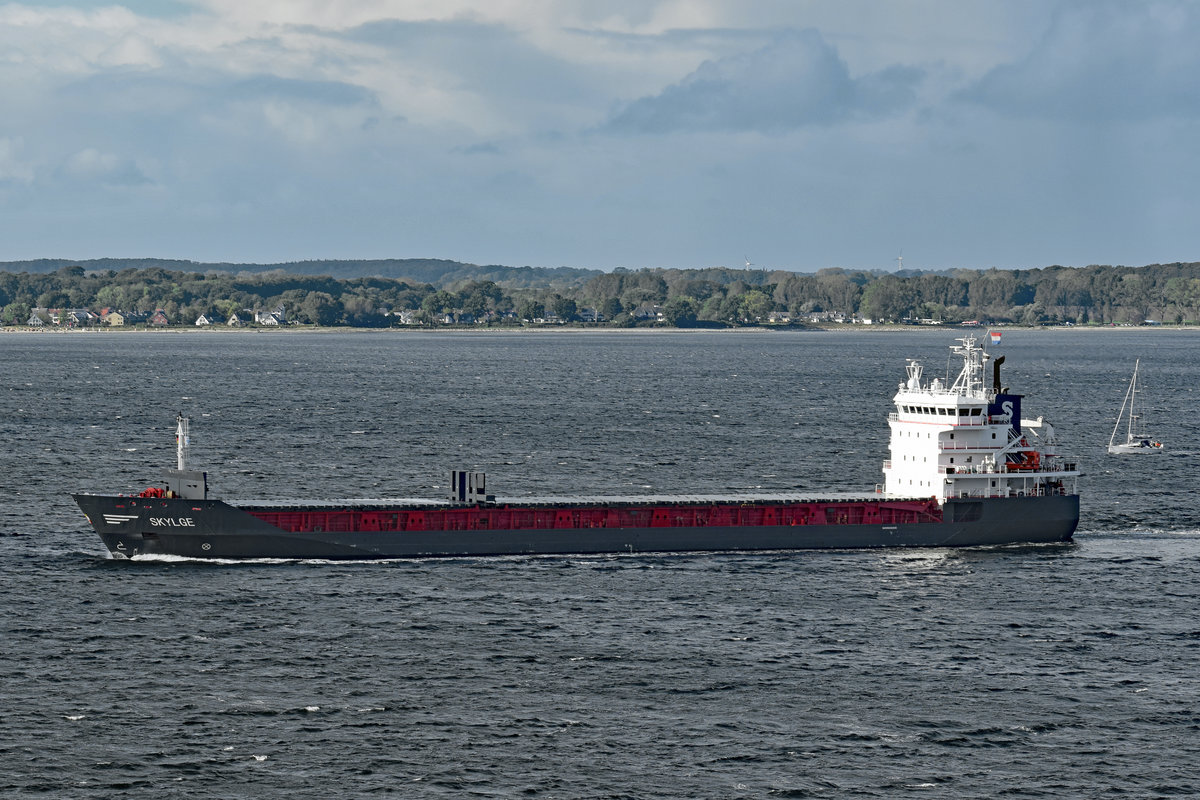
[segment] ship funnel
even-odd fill
[[[451,470],[450,477],[450,488],[449,499],[453,502],[477,503],[486,502],[491,499],[486,494],[486,478],[485,473],[460,470]]]

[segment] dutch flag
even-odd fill
[[[990,331],[989,333],[991,344],[999,344],[1001,341],[1001,332],[997,331]]]

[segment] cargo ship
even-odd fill
[[[810,494],[743,494],[672,496],[501,498],[487,493],[484,473],[451,470],[449,495],[440,499],[304,501],[284,503],[234,504],[210,496],[207,472],[188,468],[188,418],[176,417],[177,463],[158,483],[134,494],[77,494],[72,496],[114,558],[169,556],[204,559],[376,559],[510,555],[754,551],[903,547],[962,547],[1070,541],[1080,518],[1076,464],[1058,453],[1054,428],[1042,418],[1023,420],[1020,395],[1000,386],[1000,364],[971,336],[950,347],[963,361],[957,379],[926,378],[921,362],[909,359],[888,420],[890,457],[883,465],[884,481],[871,491]],[[984,378],[988,362],[993,366],[990,387]]]

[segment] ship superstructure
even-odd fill
[[[927,381],[921,362],[908,360],[906,381],[900,383],[894,399],[896,410],[889,415],[891,459],[884,463],[884,493],[891,497],[934,496],[941,504],[952,498],[982,498],[1072,495],[1076,494],[1077,465],[1059,454],[1053,426],[1041,417],[1027,422],[1021,415],[1022,395],[1009,393],[1000,383],[1000,367],[1005,357],[992,359],[974,337],[965,337],[951,350],[963,359],[962,369],[952,384],[936,377]],[[992,386],[985,385],[985,365],[992,363]]]

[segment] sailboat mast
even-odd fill
[[[1134,429],[1133,427],[1136,416],[1134,408],[1136,400],[1136,388],[1138,373],[1140,362],[1140,358],[1135,360],[1135,367],[1131,381],[1129,403],[1129,418],[1127,428],[1127,443],[1132,443],[1134,439]]]

